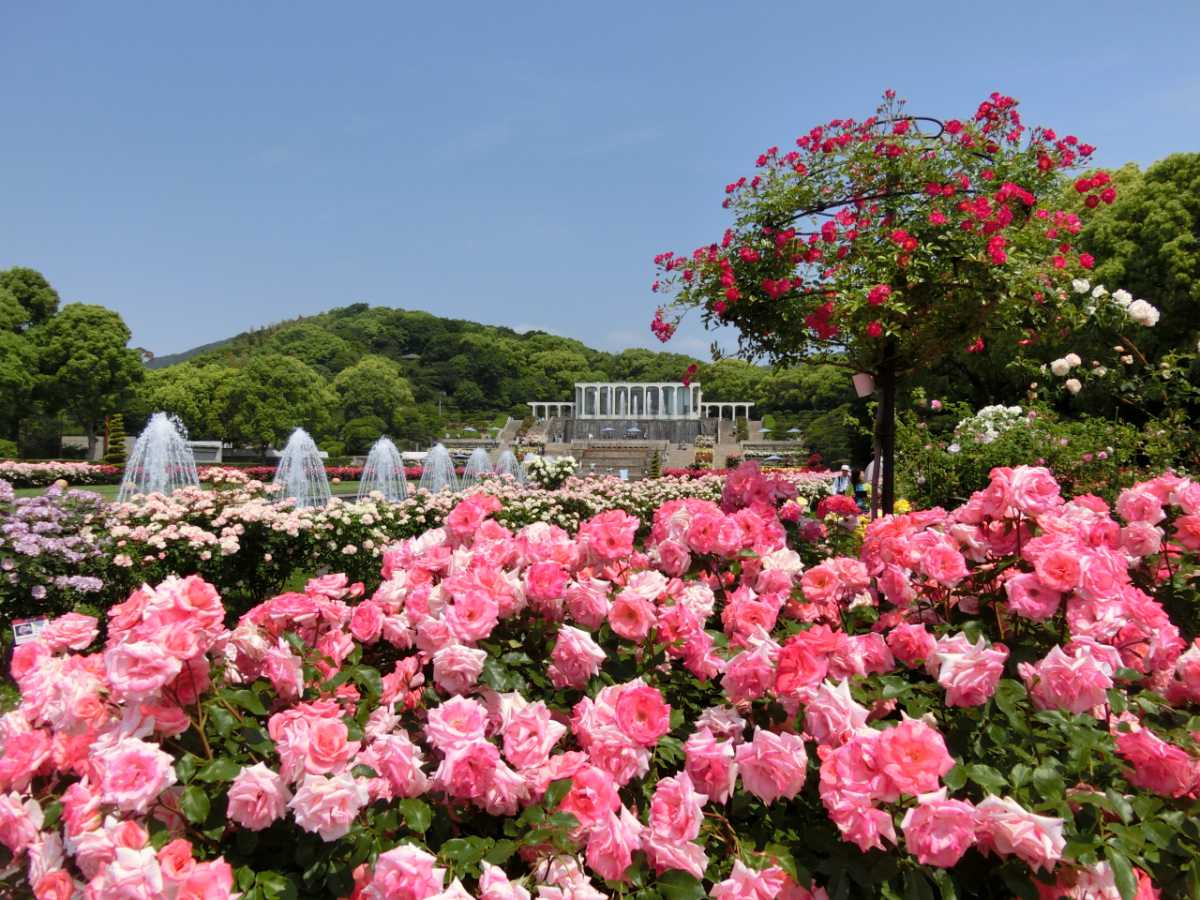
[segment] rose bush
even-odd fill
[[[794,503],[788,482],[748,470],[729,483],[721,502],[685,497],[660,504],[643,540],[637,517],[613,508],[585,520],[574,536],[549,522],[504,527],[500,499],[482,492],[464,497],[438,527],[384,550],[378,589],[330,575],[271,598],[229,621],[217,591],[196,575],[141,588],[109,612],[103,645],[94,618],[67,615],[13,655],[21,704],[0,720],[0,841],[15,858],[13,889],[43,897],[205,897],[644,897],[974,896],[1081,897],[1185,896],[1200,884],[1195,703],[1200,702],[1200,644],[1194,643],[1200,484],[1168,474],[1123,491],[1113,508],[1091,495],[1068,500],[1045,468],[997,469],[988,486],[959,508],[885,517],[867,527],[858,556],[829,556],[806,568],[779,513]]]

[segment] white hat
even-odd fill
[[[840,467],[842,471],[850,471],[850,467],[848,464],[844,464]]]

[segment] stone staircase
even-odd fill
[[[580,463],[578,473],[583,476],[592,475],[618,475],[623,470],[627,470],[629,480],[636,480],[646,477],[649,473],[655,451],[665,452],[665,448],[657,446],[657,442],[639,442],[635,444],[617,445],[600,447],[592,446],[585,448],[578,457]]]

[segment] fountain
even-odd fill
[[[155,493],[168,494],[179,488],[199,485],[199,480],[192,450],[186,440],[186,430],[180,422],[163,412],[157,412],[150,419],[147,425],[137,439],[126,466],[118,494],[118,502],[125,502],[134,496]]]
[[[419,487],[433,493],[444,490],[457,491],[458,487],[454,470],[454,466],[448,451],[443,444],[439,443],[427,452],[423,464]]]
[[[407,496],[407,490],[404,467],[401,455],[392,441],[385,436],[379,438],[370,450],[363,471],[357,496],[358,500],[366,499],[371,492],[378,491],[386,501],[395,502],[403,501]]]
[[[290,437],[282,453],[275,473],[274,484],[283,486],[281,497],[295,499],[296,508],[324,506],[330,500],[331,493],[323,462],[313,438],[303,428],[297,428]]]
[[[477,484],[493,474],[492,466],[487,451],[480,446],[472,452],[466,465],[463,476],[460,482],[460,487],[464,489]]]
[[[524,468],[511,449],[506,449],[501,454],[495,466],[495,475],[511,477],[519,484],[525,484],[526,478]]]

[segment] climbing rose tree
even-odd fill
[[[943,119],[910,114],[890,89],[875,114],[864,120],[835,119],[798,137],[794,149],[769,148],[757,158],[757,174],[727,184],[724,204],[735,218],[720,240],[685,255],[660,253],[654,290],[671,298],[658,310],[651,328],[665,342],[688,308],[699,308],[707,325],[733,325],[739,330],[739,351],[785,363],[829,357],[875,376],[881,400],[877,437],[883,457],[882,506],[890,512],[893,498],[893,422],[896,378],[955,350],[977,351],[1001,335],[1012,341],[1051,326],[1061,329],[1097,312],[1092,297],[1070,290],[1070,282],[1094,266],[1094,259],[1074,245],[1083,224],[1079,215],[1057,207],[1065,174],[1086,165],[1094,149],[1074,136],[1023,124],[1014,99],[994,93],[969,117]],[[1073,182],[1084,200],[1083,213],[1117,196],[1107,173],[1099,172]]]

